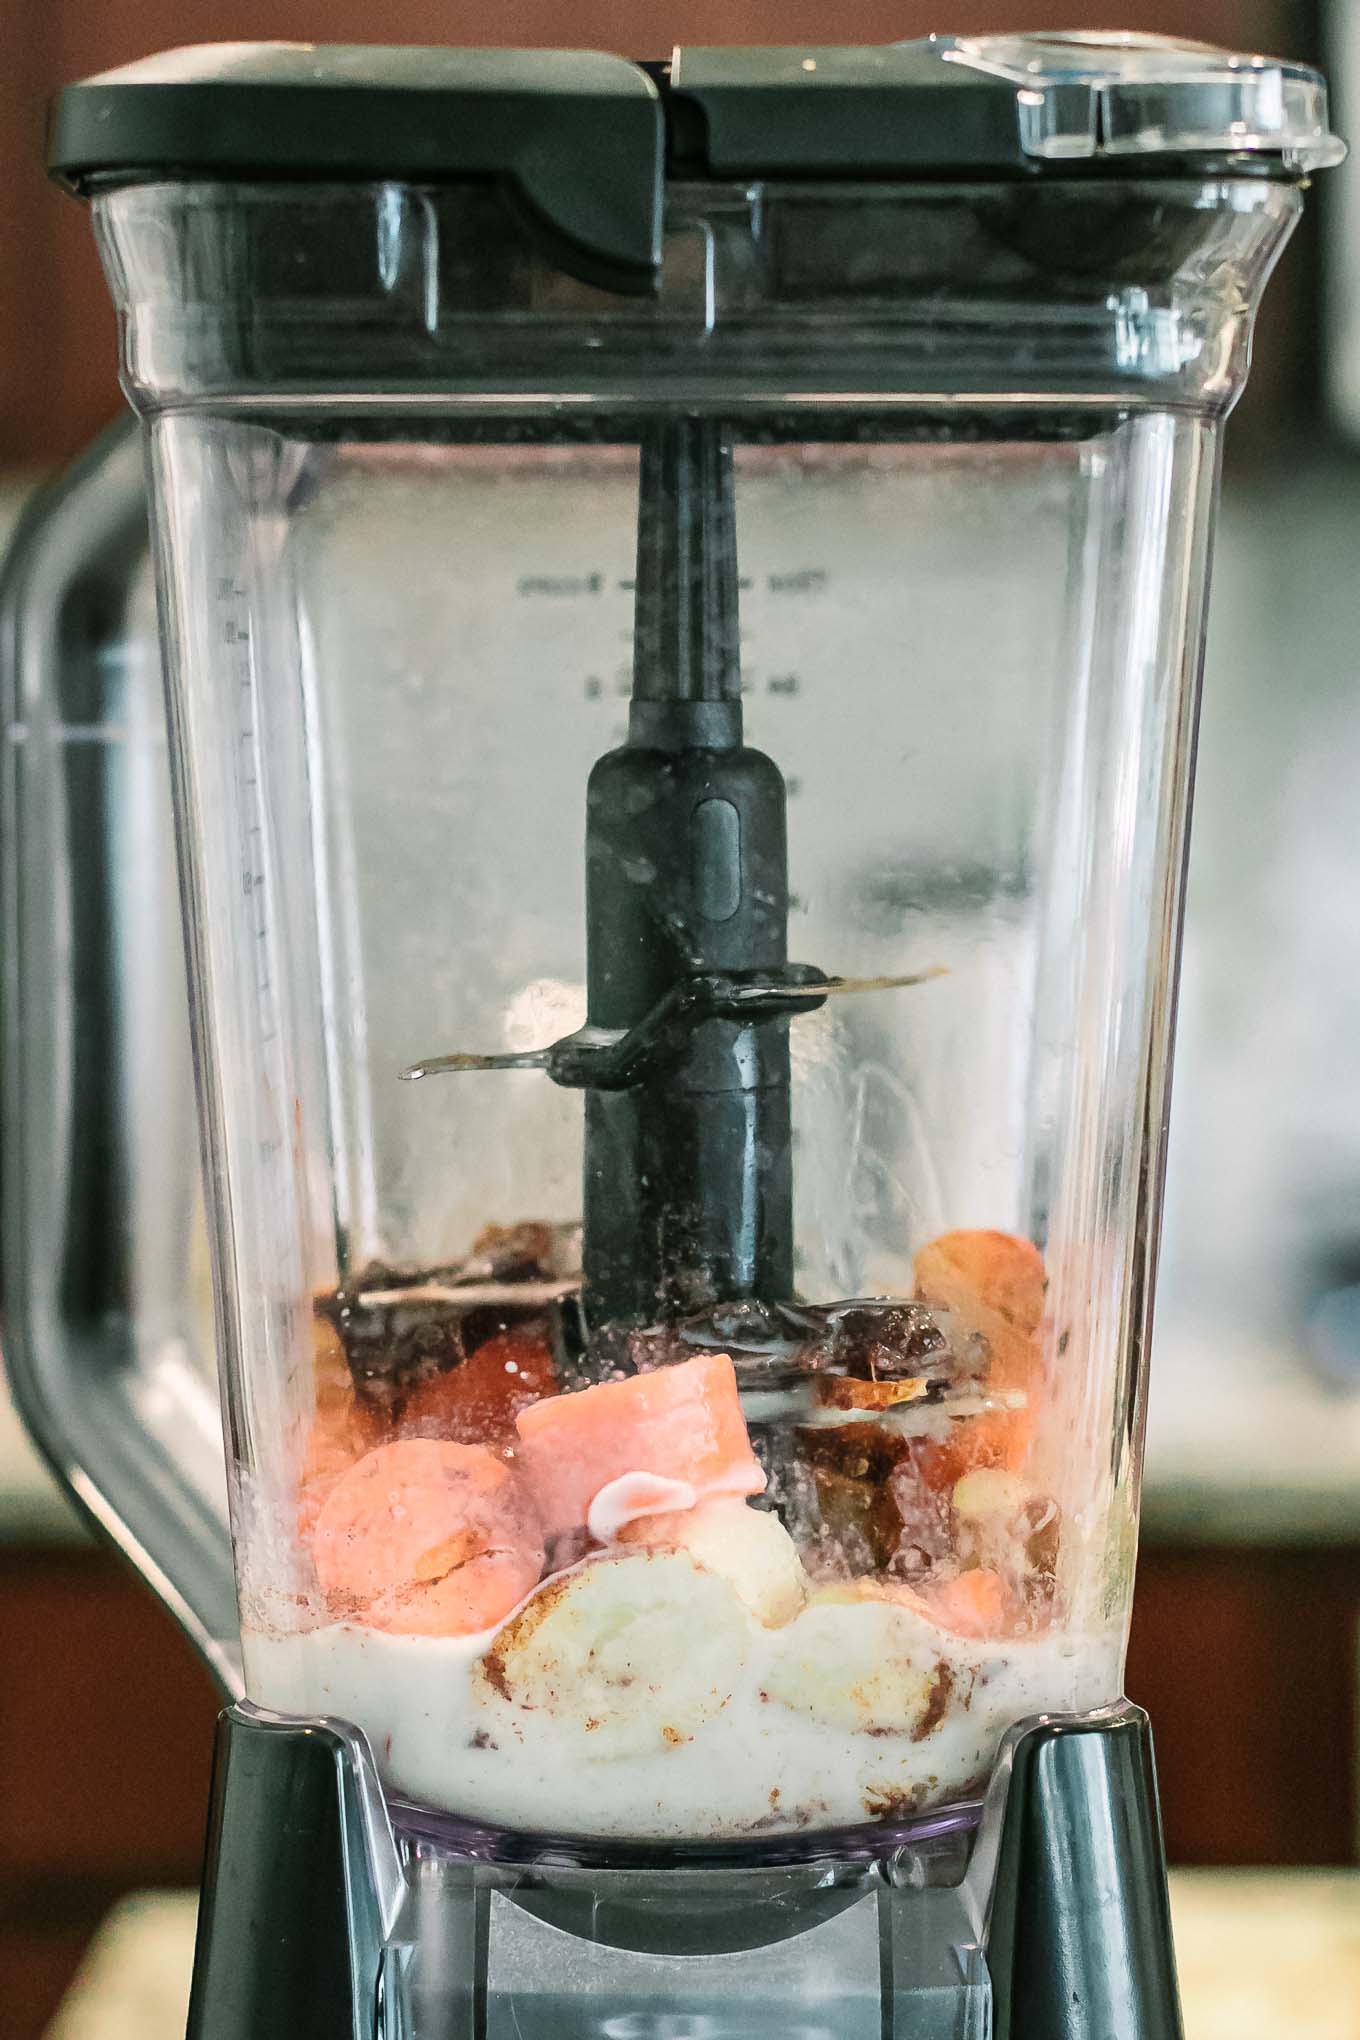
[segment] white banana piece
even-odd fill
[[[549,1729],[564,1758],[572,1751],[595,1758],[651,1754],[684,1744],[729,1701],[745,1663],[751,1628],[749,1616],[729,1584],[681,1552],[636,1550],[594,1558],[542,1585],[502,1629],[474,1672],[474,1694],[501,1729],[527,1737]]]
[[[935,1726],[948,1702],[952,1675],[939,1653],[940,1632],[914,1609],[885,1598],[871,1598],[845,1588],[826,1588],[815,1593],[801,1614],[779,1634],[777,1653],[765,1682],[769,1694],[787,1707],[843,1729],[877,1735],[897,1733],[922,1738]]]
[[[723,1497],[684,1511],[662,1514],[635,1521],[620,1533],[626,1546],[685,1552],[698,1566],[723,1578],[764,1626],[775,1627],[789,1622],[804,1608],[810,1585],[793,1539],[775,1514],[751,1506],[742,1498]]]
[[[1031,1484],[1016,1473],[997,1467],[975,1469],[960,1478],[953,1489],[952,1504],[958,1517],[971,1521],[1016,1517],[1035,1492]]]
[[[953,1488],[952,1501],[956,1554],[962,1568],[981,1567],[996,1571],[1032,1600],[1036,1594],[1051,1596],[1057,1571],[1062,1523],[1058,1504],[1018,1475],[1000,1468],[977,1468],[962,1477]]]

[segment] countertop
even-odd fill
[[[1170,1880],[1188,2040],[1360,2040],[1360,1872],[1179,1871]],[[182,2040],[196,1913],[192,1893],[136,1895],[118,1906],[95,1939],[66,2002],[48,2031],[47,2040]]]

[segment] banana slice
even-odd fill
[[[974,1469],[957,1482],[951,1494],[956,1550],[960,1565],[966,1569],[979,1567],[997,1571],[1023,1590],[1031,1601],[1052,1596],[1057,1570],[1062,1524],[1058,1503],[1019,1476],[1000,1467]]]
[[[723,1578],[763,1624],[770,1628],[790,1622],[804,1606],[810,1586],[794,1541],[775,1514],[751,1507],[742,1498],[722,1498],[679,1512],[666,1513],[636,1520],[620,1533],[627,1546],[684,1552],[700,1567]]]
[[[938,1653],[939,1632],[909,1605],[863,1596],[852,1589],[832,1588],[818,1591],[801,1614],[781,1632],[779,1652],[765,1683],[769,1694],[787,1707],[837,1727],[870,1735],[903,1734],[921,1740],[937,1725],[947,1707],[953,1675]]]
[[[654,1753],[684,1744],[728,1702],[743,1668],[751,1628],[749,1616],[729,1584],[681,1552],[634,1550],[625,1555],[597,1558],[546,1583],[502,1629],[474,1672],[474,1696],[506,1726],[524,1736],[550,1724],[564,1754],[573,1747],[583,1755],[617,1757]]]
[[[952,1498],[957,1517],[968,1522],[1016,1517],[1034,1492],[1031,1484],[1020,1476],[1001,1467],[977,1468],[955,1483]]]

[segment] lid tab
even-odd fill
[[[55,100],[49,139],[49,171],[81,193],[102,182],[171,178],[254,176],[436,180],[472,176],[504,177],[551,233],[561,266],[589,282],[624,291],[649,290],[660,262],[665,127],[658,89],[640,68],[616,56],[587,51],[226,43],[174,49],[69,86]]]
[[[1335,165],[1345,158],[1346,145],[1329,130],[1327,86],[1318,71],[1265,56],[1229,52],[1201,43],[1132,32],[1089,32],[955,38],[941,59],[989,74],[1015,88],[1023,147],[1030,156],[1047,161],[1085,157],[1185,156],[1204,153],[1278,158],[1283,169],[1297,176]]]

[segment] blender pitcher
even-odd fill
[[[244,1698],[223,1715],[191,2028],[198,2035],[1012,2035],[1172,2035],[1177,2019],[1146,1718],[1121,1700],[1195,708],[1220,425],[1244,381],[1254,308],[1313,168],[1338,158],[1312,72],[1150,38],[1033,36],[841,49],[682,50],[664,67],[581,53],[234,45],[171,53],[68,89],[53,124],[53,170],[88,197],[122,324],[124,387],[144,423],[225,1426]]]

